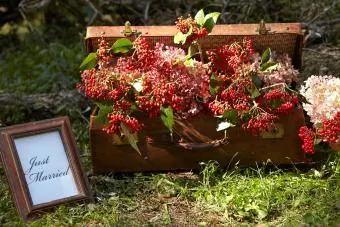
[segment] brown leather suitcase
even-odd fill
[[[260,136],[252,136],[240,128],[231,128],[227,134],[227,141],[223,140],[225,133],[216,131],[217,122],[215,118],[209,114],[204,112],[189,120],[175,119],[175,135],[172,141],[167,130],[160,120],[144,118],[144,130],[139,136],[138,145],[143,155],[138,154],[129,144],[117,145],[117,140],[112,136],[106,134],[102,129],[103,125],[95,119],[96,109],[92,115],[90,121],[90,140],[93,169],[94,174],[113,172],[185,170],[198,169],[201,163],[210,160],[215,160],[223,167],[231,166],[237,163],[248,165],[270,161],[275,164],[286,164],[299,163],[308,161],[300,148],[301,144],[298,135],[299,127],[305,123],[302,108],[298,107],[280,122],[280,129],[278,134],[264,134]],[[260,52],[268,47],[280,53],[287,53],[292,58],[295,68],[299,69],[301,65],[301,57],[303,36],[300,23],[280,23],[278,24],[267,24],[264,30],[257,24],[216,25],[212,33],[202,41],[203,49],[212,49],[233,39],[240,39],[246,36],[253,39],[255,49]],[[116,39],[124,37],[124,27],[88,27],[85,42],[88,52],[94,52],[97,47],[99,38],[102,37],[108,41],[113,43]],[[160,42],[173,46],[173,37],[176,32],[175,26],[135,26],[134,28],[152,43]]]

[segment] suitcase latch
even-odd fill
[[[132,30],[131,25],[132,24],[128,21],[126,21],[124,26],[124,30],[121,32],[125,37],[129,37],[133,35],[138,35],[142,33],[140,32],[139,32],[136,30]]]
[[[256,33],[257,31],[260,35],[264,35],[271,34],[275,33],[275,31],[271,31],[271,28],[267,27],[266,26],[264,20],[262,19],[259,24],[259,26],[256,30]]]

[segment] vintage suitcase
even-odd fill
[[[308,161],[300,148],[301,144],[298,135],[299,127],[305,123],[302,108],[298,106],[293,113],[283,119],[280,123],[280,130],[278,134],[265,134],[261,136],[252,136],[240,128],[233,128],[227,132],[227,140],[223,140],[225,132],[216,132],[217,120],[209,113],[200,113],[197,117],[187,120],[175,120],[175,135],[172,142],[167,129],[159,119],[149,119],[145,117],[143,131],[139,136],[139,145],[142,155],[139,155],[129,144],[121,145],[114,145],[115,141],[112,136],[106,134],[102,129],[103,125],[95,119],[96,109],[92,115],[90,121],[90,140],[93,169],[94,174],[113,172],[158,171],[198,169],[201,163],[210,160],[216,160],[223,167],[231,166],[236,163],[247,165],[270,161],[275,164],[286,164],[299,163]],[[216,25],[212,33],[202,41],[203,49],[212,49],[233,39],[240,39],[246,36],[253,39],[255,49],[260,52],[268,47],[280,53],[287,53],[292,59],[295,68],[299,69],[301,65],[301,56],[303,36],[300,23],[282,23],[278,24],[267,24],[265,30],[261,30],[257,24]],[[111,43],[124,36],[124,26],[119,27],[88,27],[85,43],[88,52],[93,52],[97,49],[99,37],[102,37]],[[135,26],[134,28],[152,43],[160,42],[173,46],[173,37],[177,30],[174,26]]]

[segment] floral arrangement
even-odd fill
[[[176,25],[179,31],[174,37],[174,43],[182,45],[182,48],[167,46],[161,43],[151,46],[142,36],[138,36],[133,42],[125,38],[120,39],[111,45],[102,39],[99,40],[99,47],[97,52],[89,54],[81,65],[82,70],[82,82],[77,86],[88,97],[94,100],[100,108],[97,117],[105,123],[104,129],[108,134],[125,135],[133,148],[139,152],[138,143],[138,134],[143,128],[143,122],[138,116],[140,111],[152,118],[160,117],[172,136],[175,117],[182,118],[190,118],[196,116],[203,110],[208,111],[217,118],[217,131],[226,130],[231,127],[239,126],[255,135],[277,129],[277,123],[283,115],[289,114],[304,98],[294,89],[298,75],[298,71],[294,69],[290,58],[286,55],[275,53],[268,48],[261,54],[255,52],[252,39],[246,37],[241,40],[234,40],[216,49],[203,51],[200,44],[201,40],[211,32],[219,16],[217,12],[206,14],[201,9],[194,18],[190,16],[177,18]],[[307,133],[311,139],[310,131],[302,128],[300,133],[304,139],[303,149],[307,152],[311,153],[307,139]],[[326,130],[318,132],[322,136],[328,129],[328,122],[324,122]]]

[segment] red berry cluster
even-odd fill
[[[133,103],[132,102],[127,100],[121,99],[122,100],[117,100],[114,105],[113,108],[114,111],[116,111],[126,114],[128,114],[131,109]]]
[[[217,101],[213,101],[215,102],[211,102],[208,104],[208,108],[213,112],[214,116],[218,116],[223,115],[223,114],[228,108],[224,103]]]
[[[194,41],[200,39],[204,37],[209,33],[207,29],[205,27],[199,28],[199,27],[196,21],[189,15],[187,18],[181,17],[179,17],[175,23],[178,30],[184,34],[188,33],[191,27],[192,31],[192,33],[191,35],[187,37],[186,42],[185,44],[189,44],[189,45]]]
[[[158,44],[154,49],[148,44],[146,40],[141,38],[137,40],[134,44],[136,51],[131,57],[124,57],[132,60],[117,61],[117,66],[120,70],[120,74],[139,76],[142,80],[142,85],[143,89],[138,94],[136,98],[136,102],[140,110],[147,112],[151,118],[159,115],[161,106],[170,106],[174,111],[185,114],[188,114],[189,109],[196,97],[206,98],[209,94],[209,78],[202,64],[198,64],[195,68],[191,69],[187,67],[181,62],[174,63],[176,60],[178,49],[172,49]],[[130,67],[125,67],[123,66],[128,63]],[[183,51],[182,59],[185,56]]]
[[[262,113],[253,117],[247,122],[242,125],[243,128],[255,135],[259,134],[261,132],[267,131],[271,131],[276,128],[275,121],[279,119],[278,117],[272,114],[266,113]]]
[[[111,133],[119,133],[122,121],[128,126],[132,132],[136,132],[141,129],[141,125],[138,120],[128,116],[136,109],[145,112],[151,117],[159,116],[161,106],[165,107],[170,106],[175,112],[187,117],[197,114],[201,108],[196,108],[197,104],[196,99],[206,100],[210,97],[209,90],[209,77],[207,74],[207,66],[200,62],[194,61],[195,66],[191,67],[184,66],[184,62],[186,58],[183,50],[176,48],[166,47],[158,44],[152,48],[144,38],[139,38],[133,44],[136,51],[130,56],[121,57],[114,61],[105,41],[100,42],[98,62],[99,68],[95,69],[85,70],[82,74],[82,84],[77,86],[84,91],[85,95],[95,100],[105,101],[113,104],[113,112],[108,117],[108,124],[104,131]],[[140,88],[136,89],[134,86],[137,81]]]
[[[130,90],[130,87],[123,83],[119,83],[118,81],[114,80],[118,78],[111,74],[111,79],[106,76],[111,73],[110,69],[106,68],[99,69],[101,70],[96,69],[92,69],[86,70],[82,72],[82,83],[77,85],[77,88],[83,91],[86,96],[94,100],[97,100],[113,102],[117,100],[124,94]]]
[[[245,79],[236,85],[233,85],[233,87],[229,87],[221,92],[221,101],[227,104],[229,107],[238,111],[249,111],[252,106],[252,101],[247,91],[245,90],[247,81],[250,78],[243,78]]]
[[[315,133],[310,129],[306,126],[301,126],[299,130],[299,136],[302,141],[302,150],[307,154],[314,154],[314,145]]]
[[[245,37],[242,42],[234,41],[229,45],[224,45],[220,48],[215,50],[207,51],[208,58],[212,65],[212,72],[216,73],[217,72],[224,72],[225,75],[233,75],[238,72],[241,68],[239,67],[242,65],[250,62],[254,53],[253,43],[251,39]]]
[[[241,42],[235,41],[216,50],[208,51],[208,57],[211,63],[209,73],[220,80],[219,89],[214,101],[209,105],[209,109],[216,115],[222,115],[227,110],[233,109],[237,111],[238,117],[244,122],[242,127],[255,135],[263,131],[269,131],[275,129],[275,123],[279,118],[279,114],[287,114],[298,102],[298,98],[284,90],[284,88],[280,89],[275,88],[267,89],[263,91],[259,90],[258,85],[254,85],[253,78],[256,74],[256,69],[254,65],[254,49],[252,40],[248,38],[244,38]]]
[[[303,143],[302,146],[303,151],[308,154],[314,154],[314,143],[315,139],[320,139],[325,142],[330,143],[338,143],[340,140],[340,112],[337,112],[337,113],[334,117],[330,119],[326,119],[321,122],[321,126],[319,128],[315,127],[311,129],[306,126],[301,127],[299,131],[299,136]]]
[[[322,121],[322,126],[318,133],[323,139],[325,142],[332,143],[338,143],[336,142],[340,141],[340,112],[336,112],[338,113],[331,119],[327,119]]]
[[[98,67],[99,69],[107,67],[110,65],[110,60],[114,58],[114,55],[111,53],[109,45],[102,37],[99,41],[99,45],[98,43],[99,48],[97,54],[98,60]]]
[[[151,70],[157,60],[157,56],[155,52],[151,47],[147,40],[143,38],[139,38],[134,41],[134,47],[136,52],[135,53],[131,59],[131,69],[139,69],[144,71],[148,71]],[[120,67],[119,64],[118,67]]]
[[[97,51],[98,61],[98,69],[92,68],[94,69],[84,70],[82,73],[82,83],[77,85],[77,88],[83,91],[87,97],[92,99],[97,100],[112,102],[116,101],[121,98],[124,94],[130,90],[130,86],[123,82],[118,81],[122,79],[118,74],[112,73],[112,61],[114,57],[110,50],[108,43],[102,39],[99,42],[99,47]]]
[[[261,101],[261,105],[265,107],[268,111],[269,112],[276,114],[288,114],[295,106],[299,101],[298,97],[289,93],[286,91],[275,88],[276,89],[272,89],[265,93],[264,94],[260,99]]]
[[[132,133],[136,133],[140,132],[142,128],[142,124],[135,118],[125,115],[117,113],[112,113],[107,116],[108,118],[108,122],[107,126],[103,129],[106,133],[111,134],[115,134],[120,132],[121,130],[121,123],[123,123],[127,126],[128,126],[130,130]]]

